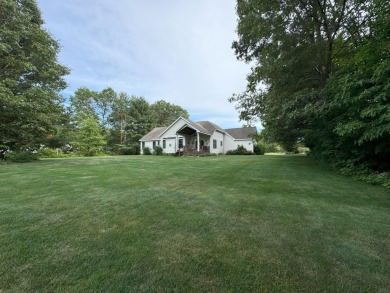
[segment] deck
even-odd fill
[[[210,150],[208,146],[202,146],[202,147],[199,151],[193,148],[189,147],[185,147],[180,150],[182,151],[178,150],[175,154],[175,156],[196,156],[206,154],[210,154]]]

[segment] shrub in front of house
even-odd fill
[[[118,148],[117,154],[118,153],[120,155],[133,155],[134,153],[133,154],[133,149],[130,147],[125,146]]]
[[[139,155],[140,153],[140,149],[139,145],[123,146],[123,145],[118,148],[117,153],[120,155]]]
[[[143,150],[143,154],[146,155],[151,155],[152,153],[149,147],[144,147]]]
[[[6,152],[4,155],[4,160],[7,162],[14,162],[19,163],[30,162],[38,160],[38,155],[35,153],[34,153],[27,151],[22,151],[20,152]]]
[[[265,153],[265,146],[263,144],[259,143],[258,142],[255,146],[254,144],[254,148],[253,153],[256,155],[264,155]]]
[[[137,143],[136,143],[132,145],[133,153],[135,155],[140,155],[140,145]]]
[[[161,146],[154,146],[153,150],[153,154],[156,155],[161,155],[163,154],[163,150]]]
[[[234,150],[231,150],[226,152],[226,155],[252,155],[255,154],[251,151],[247,150],[244,146],[240,145]]]

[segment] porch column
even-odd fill
[[[197,132],[197,149],[198,153],[200,149],[200,138],[198,130]]]

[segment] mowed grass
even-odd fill
[[[296,156],[251,156],[189,157],[124,156],[92,158],[50,159],[30,164],[0,165],[0,292],[390,292],[390,195],[388,190],[358,182],[323,169],[312,158]]]

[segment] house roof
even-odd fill
[[[165,131],[166,131],[173,125],[178,121],[180,120],[184,120],[188,126],[202,133],[206,134],[211,135],[205,128],[195,122],[188,119],[184,118],[180,116],[180,117],[175,120],[172,124],[167,127],[165,127],[165,129],[159,133],[159,136],[163,135]],[[182,129],[186,127],[185,125]]]
[[[252,135],[256,133],[256,127],[241,127],[243,128],[239,128],[225,129],[225,131],[235,139],[249,139],[251,135]]]
[[[209,132],[208,129],[207,129],[202,125],[198,123],[200,122],[195,122],[188,119],[186,119],[182,118],[187,122],[188,122],[188,125],[202,133],[210,135],[214,132]]]
[[[211,122],[207,121],[200,121],[195,123],[201,126],[205,129],[207,130],[207,131],[210,135],[213,134],[215,130],[218,130],[222,132],[225,132],[222,128],[215,124]]]
[[[155,128],[140,139],[140,141],[148,141],[153,140],[157,140],[161,139],[158,137],[169,127],[159,127]]]

